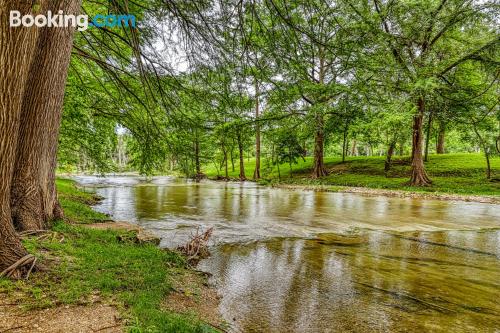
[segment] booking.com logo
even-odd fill
[[[107,27],[111,28],[116,27],[136,27],[136,19],[134,15],[103,15],[99,14],[94,16],[92,20],[90,20],[88,15],[65,15],[61,9],[57,14],[54,14],[49,10],[46,15],[40,14],[35,16],[31,15],[22,15],[20,11],[11,11],[10,13],[9,22],[11,27],[30,27],[34,26],[42,28],[43,27],[72,27],[77,28],[78,31],[84,31],[93,26],[96,27]]]

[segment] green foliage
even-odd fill
[[[308,157],[313,157],[317,145],[323,145],[326,156],[385,155],[391,146],[408,154],[412,146],[414,116],[421,113],[427,150],[433,154],[438,134],[444,134],[446,152],[483,152],[487,156],[498,155],[500,127],[498,105],[499,81],[498,72],[499,56],[497,23],[498,9],[489,0],[481,4],[465,0],[447,1],[305,1],[301,0],[245,3],[204,1],[195,5],[189,2],[165,3],[145,0],[129,4],[128,11],[136,15],[141,23],[141,30],[119,29],[113,33],[90,29],[76,38],[67,89],[59,155],[59,170],[70,172],[108,172],[135,171],[145,175],[165,173],[199,177],[206,170],[216,169],[217,175],[234,175],[233,166],[242,157],[254,157],[256,130],[260,131],[264,166],[270,169],[277,159],[293,164],[300,155],[299,145]],[[126,9],[122,2],[98,3],[84,1],[84,9],[90,13],[102,11],[119,12]],[[184,56],[189,59],[184,70],[172,60]],[[252,165],[244,158],[248,176]],[[315,139],[324,136],[324,144]]]

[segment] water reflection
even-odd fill
[[[172,246],[185,240],[197,226],[215,226],[214,242],[246,242],[278,236],[285,237],[310,237],[319,233],[332,232],[343,233],[358,229],[393,230],[400,231],[423,230],[461,230],[500,227],[500,205],[430,200],[420,200],[407,198],[366,197],[354,194],[291,191],[261,187],[251,183],[216,183],[212,182],[194,183],[167,177],[158,177],[149,182],[133,177],[112,177],[106,178],[80,177],[76,179],[106,198],[96,209],[111,214],[115,219],[131,221],[147,226],[163,238],[162,246]]]
[[[235,332],[479,332],[493,332],[500,327],[500,306],[497,299],[500,294],[500,272],[498,244],[499,231],[476,232],[472,231],[398,233],[365,231],[354,236],[323,235],[313,240],[296,240],[279,239],[243,245],[221,245],[214,250],[213,256],[200,264],[200,268],[212,272],[216,284],[223,295],[221,310]]]
[[[80,177],[79,182],[106,198],[96,209],[110,214],[117,220],[125,220],[140,224],[162,237],[162,246],[174,246],[185,241],[197,226],[215,226],[214,247],[210,258],[200,263],[200,269],[210,271],[222,295],[221,311],[234,332],[500,332],[500,307],[497,299],[500,294],[500,206],[489,204],[363,196],[352,194],[291,191],[260,187],[253,184],[203,182],[196,183],[165,177],[158,177],[149,182],[133,177],[112,177],[108,178]]]

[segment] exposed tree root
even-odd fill
[[[422,165],[422,166],[418,167],[413,167],[411,178],[406,184],[406,185],[411,186],[423,187],[430,186],[433,184],[432,180],[430,179]]]
[[[43,233],[47,233],[50,231],[46,230],[26,230],[28,231],[23,231],[18,233],[21,238],[22,238],[33,235]]]
[[[23,273],[24,268],[29,267],[26,272],[25,278],[28,279],[30,275],[36,264],[37,258],[31,254],[28,254],[20,259],[0,273],[0,277],[15,278],[22,278],[24,271]]]

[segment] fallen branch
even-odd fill
[[[28,279],[30,274],[36,262],[36,257],[30,254],[28,254],[20,259],[0,273],[0,277],[5,277],[9,278],[13,276],[18,270],[20,268],[27,265],[31,265],[27,275]]]
[[[208,242],[213,232],[213,226],[201,234],[198,226],[195,234],[191,238],[184,246],[179,246],[177,249],[181,252],[188,257],[188,261],[198,260],[206,257],[209,255],[208,246]]]

